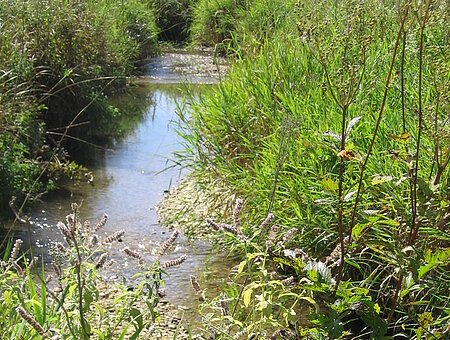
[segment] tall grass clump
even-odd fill
[[[0,149],[5,156],[1,159],[0,178],[2,188],[1,201],[3,207],[12,195],[21,196],[28,192],[37,193],[47,189],[34,180],[49,161],[57,167],[66,164],[62,147],[71,147],[69,141],[90,139],[95,142],[93,135],[107,136],[113,127],[114,119],[120,113],[108,103],[106,95],[125,84],[125,76],[133,72],[135,63],[149,54],[155,53],[158,32],[152,6],[146,2],[136,0],[123,2],[97,1],[26,1],[9,0],[0,2],[0,128],[5,132],[0,139]],[[40,179],[52,177],[50,172]]]
[[[159,37],[161,41],[180,43],[185,43],[188,39],[189,31],[192,21],[192,14],[194,6],[199,1],[195,0],[157,0],[152,2],[155,9],[156,23],[159,29]]]
[[[295,7],[296,25],[273,39],[263,41],[258,52],[236,62],[227,78],[212,92],[199,98],[194,104],[183,131],[187,146],[185,157],[202,177],[207,173],[221,177],[246,200],[247,225],[242,226],[242,237],[228,229],[227,244],[245,256],[245,263],[225,297],[234,313],[218,316],[213,311],[207,315],[216,331],[225,333],[232,324],[237,332],[256,330],[258,336],[284,331],[300,336],[342,338],[378,338],[389,335],[420,339],[424,337],[445,338],[448,334],[448,270],[450,262],[448,167],[448,97],[450,81],[449,6],[446,1],[372,1],[360,2],[298,1]],[[300,311],[285,308],[290,303],[297,308],[302,300],[311,305],[307,322],[291,316]],[[258,228],[258,220],[273,212],[277,218],[275,228]],[[296,231],[288,246],[276,242],[292,228]],[[289,297],[288,301],[275,309],[276,301]],[[279,283],[292,275],[290,286]],[[275,270],[273,279],[267,274]]]
[[[190,38],[194,44],[208,46],[219,46],[221,52],[239,54],[251,53],[259,48],[265,41],[275,37],[282,32],[289,31],[296,22],[296,18],[294,14],[296,1],[238,0],[224,0],[204,1],[200,0],[194,7],[193,12],[193,19],[190,31]]]
[[[121,255],[137,262],[135,278],[136,283],[132,286],[125,286],[126,278],[121,282],[109,282],[104,278],[113,263],[109,252],[127,237],[123,229],[106,236],[100,236],[102,229],[107,222],[108,217],[105,213],[96,224],[81,220],[78,204],[72,204],[72,212],[55,226],[61,234],[62,242],[54,242],[50,252],[52,259],[53,270],[51,276],[44,272],[43,263],[39,264],[37,258],[29,259],[30,255],[22,252],[22,240],[17,239],[14,243],[10,242],[0,263],[0,291],[2,298],[0,305],[0,334],[4,339],[20,338],[109,339],[113,338],[124,339],[150,338],[154,336],[152,327],[158,316],[157,305],[163,293],[163,277],[168,268],[181,264],[186,259],[185,255],[172,261],[162,262],[161,259],[175,242],[178,234],[176,230],[158,249],[156,258],[151,263],[138,251],[124,247]]]

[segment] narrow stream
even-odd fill
[[[34,209],[31,215],[32,225],[24,226],[17,223],[14,227],[15,236],[31,240],[35,254],[42,255],[48,263],[47,247],[53,240],[61,239],[55,223],[62,221],[69,212],[72,201],[82,205],[81,214],[83,219],[90,219],[94,224],[105,211],[110,216],[103,232],[110,234],[123,228],[126,232],[122,245],[113,248],[113,258],[121,264],[120,271],[129,277],[134,272],[136,264],[132,259],[126,259],[120,250],[126,246],[139,251],[146,258],[151,261],[154,249],[170,235],[170,231],[159,226],[155,206],[163,197],[164,193],[176,184],[184,174],[182,170],[169,161],[174,151],[181,150],[180,140],[174,129],[177,119],[175,111],[182,94],[179,88],[184,83],[211,84],[217,81],[217,74],[211,57],[206,55],[193,55],[170,53],[151,60],[145,67],[146,75],[134,82],[139,85],[131,87],[127,94],[113,99],[119,106],[130,111],[130,123],[137,125],[133,130],[109,149],[96,149],[86,148],[81,155],[95,178],[92,184],[87,183],[71,184],[64,189],[46,196],[43,202]],[[211,290],[220,285],[221,278],[229,265],[223,257],[211,256],[211,246],[205,242],[191,241],[181,236],[173,253],[167,256],[166,261],[187,253],[188,257],[184,264],[169,270],[170,276],[166,282],[167,299],[174,304],[185,306],[188,320],[192,320],[198,301],[190,285],[189,274],[199,275],[206,270],[218,280],[209,283]]]

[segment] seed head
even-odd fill
[[[88,243],[88,247],[90,248],[94,248],[98,243],[98,236],[95,234],[93,234],[89,239]]]
[[[184,262],[187,258],[187,255],[185,254],[173,260],[169,261],[166,262],[161,265],[161,268],[165,269],[168,268],[179,265]]]
[[[15,243],[11,252],[11,254],[9,260],[10,263],[16,260],[19,254],[21,247],[23,243],[24,242],[20,239],[17,239],[15,242]]]
[[[123,237],[125,233],[125,232],[123,229],[115,232],[104,240],[102,243],[103,244],[113,243],[115,241],[121,242]]]
[[[103,253],[99,258],[96,263],[95,268],[98,269],[103,267],[106,261],[108,255],[107,253]]]
[[[271,223],[274,218],[274,215],[271,213],[269,213],[265,219],[260,223],[259,228],[261,230],[265,229],[266,226]]]
[[[242,210],[243,206],[243,200],[239,198],[237,200],[236,198],[235,206],[233,211],[233,215],[234,225],[236,228],[240,228],[240,214]]]
[[[269,249],[273,246],[274,243],[279,229],[278,226],[274,225],[273,225],[270,230],[268,238],[266,242],[266,246],[268,250]]]
[[[62,222],[60,220],[57,224],[58,229],[61,231],[65,239],[69,246],[72,245],[74,237],[74,235],[71,229]]]
[[[208,225],[210,227],[217,231],[221,230],[222,229],[220,225],[211,219],[207,217],[206,222]]]
[[[177,238],[179,234],[178,230],[174,230],[171,236],[163,243],[161,245],[156,254],[157,258],[159,258],[164,255],[168,248],[174,243]]]
[[[288,242],[297,232],[297,230],[296,228],[292,228],[290,229],[284,234],[283,239],[283,244]]]
[[[138,263],[140,264],[144,264],[145,262],[144,258],[137,252],[132,250],[127,247],[122,250],[129,256],[138,259]]]
[[[100,229],[106,224],[108,217],[109,216],[105,213],[104,212],[101,218],[97,224],[96,224],[94,228],[94,232],[96,232]]]
[[[201,289],[196,276],[192,275],[190,275],[190,279],[191,285],[197,295],[198,294],[201,292]]]
[[[30,325],[44,338],[46,338],[49,336],[48,335],[40,324],[30,315],[21,307],[17,307],[16,310],[17,313]]]

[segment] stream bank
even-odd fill
[[[109,215],[108,222],[102,230],[105,237],[120,229],[125,229],[124,244],[138,250],[147,261],[153,261],[156,249],[171,233],[159,224],[159,218],[155,207],[167,192],[174,190],[175,185],[186,176],[186,172],[169,160],[174,153],[182,148],[181,141],[174,128],[178,122],[176,112],[183,97],[180,88],[193,83],[199,92],[202,86],[209,86],[219,79],[216,61],[210,53],[191,54],[170,52],[150,60],[144,68],[144,76],[130,79],[127,93],[113,98],[114,103],[127,113],[128,119],[124,121],[129,132],[106,147],[82,145],[76,158],[91,170],[92,180],[68,183],[59,190],[48,195],[29,214],[29,223],[23,224],[12,221],[3,221],[4,229],[14,232],[14,237],[29,241],[34,256],[42,257],[48,265],[51,260],[47,252],[50,247],[62,239],[56,226],[59,221],[64,221],[73,201],[81,205],[82,217],[97,220],[105,212]],[[224,273],[230,264],[226,257],[213,255],[210,243],[181,236],[172,254],[168,254],[169,260],[186,253],[188,257],[183,265],[168,270],[169,277],[165,281],[167,296],[161,305],[164,322],[157,329],[170,329],[182,319],[185,324],[200,323],[196,319],[198,299],[191,287],[189,277],[194,274],[208,282],[208,289],[216,291],[225,280]],[[125,259],[120,249],[111,249],[111,258],[117,263],[113,269],[114,274],[105,276],[106,283],[114,285],[123,274],[131,285],[135,268]],[[52,271],[47,265],[46,272]],[[119,131],[123,126],[116,126]]]

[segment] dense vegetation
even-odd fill
[[[326,338],[381,338],[385,336],[413,339],[443,339],[449,336],[450,223],[449,161],[450,25],[450,7],[447,1],[258,1],[199,1],[194,17],[193,32],[199,41],[223,43],[237,58],[228,77],[214,90],[196,102],[191,113],[185,119],[186,159],[195,169],[202,183],[207,173],[220,178],[245,201],[241,218],[236,218],[243,204],[239,201],[229,225],[210,220],[209,225],[225,234],[223,243],[244,256],[234,281],[217,300],[204,304],[203,314],[216,338],[255,336]],[[257,221],[272,213],[276,216],[259,225]]]
[[[0,263],[0,290],[2,298],[0,305],[0,336],[4,339],[43,339],[47,338],[68,339],[124,339],[151,338],[157,334],[152,327],[159,314],[155,308],[164,292],[162,279],[167,268],[181,264],[186,258],[186,254],[166,262],[161,260],[178,236],[177,230],[156,250],[154,262],[150,263],[137,251],[128,247],[122,248],[123,256],[137,262],[134,278],[139,282],[132,288],[103,279],[101,271],[112,266],[110,251],[121,241],[125,233],[123,229],[108,235],[103,234],[103,228],[107,221],[106,213],[95,225],[82,220],[78,205],[72,203],[72,211],[66,218],[66,222],[59,222],[57,226],[64,242],[55,242],[50,250],[54,271],[52,276],[35,269],[40,266],[36,257],[30,260],[22,252],[22,242],[19,238],[14,244],[10,243]]]
[[[232,57],[231,73],[215,88],[200,97],[191,98],[192,110],[186,115],[180,114],[186,146],[183,161],[194,170],[192,178],[208,186],[208,178],[222,181],[238,198],[226,221],[207,220],[207,225],[216,230],[219,243],[242,257],[230,283],[218,297],[204,299],[201,310],[206,332],[215,338],[241,338],[378,339],[389,336],[408,339],[444,339],[449,337],[450,248],[449,243],[450,206],[449,177],[450,9],[448,1],[373,1],[326,1],[212,0],[158,2],[156,11],[141,1],[114,2],[20,1],[1,2],[0,147],[3,156],[0,161],[1,200],[8,201],[13,194],[45,191],[54,170],[74,171],[78,166],[65,162],[59,138],[74,131],[58,128],[91,120],[106,128],[112,114],[118,114],[104,99],[113,79],[121,79],[132,70],[134,62],[153,46],[155,36],[166,39],[188,33],[193,44],[215,46]],[[93,227],[81,223],[76,204],[66,222],[58,225],[67,242],[54,251],[60,290],[55,292],[31,276],[27,261],[17,255],[20,243],[6,253],[0,267],[2,303],[0,335],[17,338],[26,334],[80,338],[142,335],[153,321],[162,268],[175,263],[143,265],[143,282],[135,292],[124,291],[116,297],[122,308],[113,315],[100,302],[97,276],[109,244],[121,236],[99,240],[96,234],[106,220]],[[173,236],[158,251],[162,255],[174,240]],[[105,327],[124,323],[129,329]],[[125,253],[142,261],[136,253],[129,250]],[[193,287],[201,294],[199,283],[193,280]],[[48,181],[33,181],[47,175]]]
[[[125,84],[124,77],[134,71],[134,64],[143,57],[156,52],[156,39],[158,32],[153,8],[148,2],[136,0],[123,2],[99,1],[26,1],[8,0],[0,2],[0,115],[0,152],[3,156],[0,160],[0,209],[4,209],[11,196],[28,197],[41,193],[54,186],[52,178],[56,177],[55,172],[63,172],[72,177],[80,167],[68,161],[62,146],[68,146],[68,141],[76,139],[87,139],[94,142],[91,131],[95,129],[97,137],[107,134],[115,120],[110,119],[119,114],[106,100],[106,94]]]

